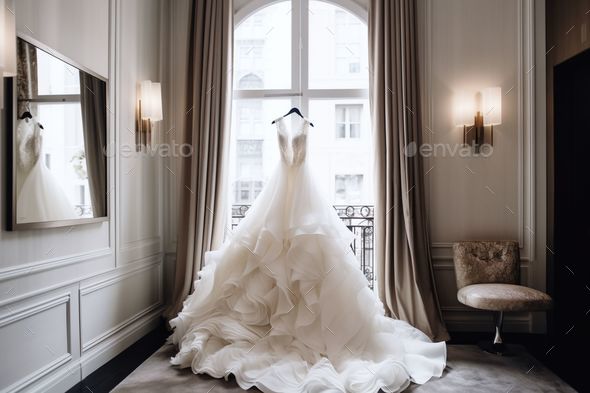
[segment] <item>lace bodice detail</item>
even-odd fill
[[[295,131],[291,133],[286,129],[285,122],[283,118],[276,119],[278,138],[278,142],[282,161],[289,166],[298,166],[305,162],[307,146],[307,133],[309,125],[309,121],[305,118],[302,123],[299,131]]]
[[[42,141],[41,130],[38,123],[33,119],[24,119],[19,121],[17,128],[18,164],[21,170],[26,174],[38,160],[42,149]]]

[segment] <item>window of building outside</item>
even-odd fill
[[[336,201],[337,204],[344,204],[353,203],[356,201],[360,200],[361,195],[362,191],[363,179],[363,175],[335,175],[335,179]]]
[[[361,118],[363,107],[362,105],[345,105],[339,104],[335,106],[336,116],[336,137],[340,139],[351,138],[360,138],[361,128]]]

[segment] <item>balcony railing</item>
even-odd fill
[[[342,221],[356,236],[351,245],[352,250],[358,261],[359,267],[364,274],[368,281],[369,287],[373,290],[375,281],[374,268],[374,207],[367,205],[335,205],[334,208]],[[232,229],[236,227],[245,216],[251,205],[232,205]]]

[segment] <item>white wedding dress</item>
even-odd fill
[[[25,223],[66,220],[79,218],[74,209],[74,205],[69,200],[60,183],[44,163],[42,157],[42,140],[41,129],[38,122],[33,119],[24,119],[19,121],[17,128],[18,154],[18,163],[17,180],[24,179],[18,191],[17,202],[17,223]]]
[[[309,123],[306,119],[298,132],[290,135],[281,117],[277,122],[281,161],[273,175],[236,230],[220,249],[206,254],[204,267],[199,273],[194,292],[186,300],[182,311],[170,323],[175,329],[169,340],[179,346],[179,352],[171,360],[172,364],[191,368],[194,373],[205,373],[218,378],[232,374],[243,390],[255,386],[264,392],[377,392],[381,389],[387,392],[399,392],[412,382],[423,384],[433,376],[440,377],[446,364],[446,346],[444,342],[434,344],[421,332],[405,322],[385,317],[382,303],[370,289],[349,246],[354,236],[341,221],[332,207],[321,196],[305,159]]]

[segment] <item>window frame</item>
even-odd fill
[[[310,100],[327,99],[331,100],[348,99],[369,99],[369,89],[358,88],[354,89],[309,89],[309,82],[309,0],[291,0],[292,4],[291,21],[291,61],[292,65],[291,74],[291,89],[237,89],[237,81],[234,81],[233,100],[252,99],[271,99],[290,98],[294,106],[297,99],[297,105],[304,114],[309,113],[309,104]],[[284,0],[254,0],[248,2],[234,14],[234,30],[239,27],[240,23],[261,9]],[[356,16],[364,23],[368,22],[368,11],[353,0],[320,0],[342,8]]]

